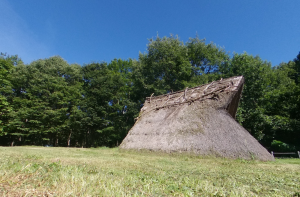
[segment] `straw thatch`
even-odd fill
[[[193,88],[155,97],[147,97],[139,116],[136,122],[120,146],[123,149],[144,149],[156,151],[173,152],[187,152],[204,155],[211,155],[232,158],[236,158],[268,160],[274,159],[262,145],[254,138],[239,124],[235,120],[236,113],[244,82],[244,78],[239,76],[212,82],[212,83]]]

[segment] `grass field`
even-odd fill
[[[0,196],[300,196],[300,159],[277,159],[271,162],[264,162],[201,157],[190,155],[170,155],[161,153],[141,152],[127,152],[116,149],[103,148],[91,149],[63,148],[27,146],[28,147],[0,147]]]

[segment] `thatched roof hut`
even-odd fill
[[[204,85],[168,94],[152,97],[147,97],[138,119],[120,146],[123,149],[144,149],[156,151],[173,152],[187,152],[204,155],[212,155],[230,158],[258,159],[264,161],[273,159],[266,149],[239,124],[235,121],[236,112],[243,88],[244,80],[243,76],[239,76],[220,80]]]

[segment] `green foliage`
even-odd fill
[[[186,87],[192,87],[207,83],[216,79],[219,77],[217,73],[220,65],[221,66],[228,63],[229,57],[225,51],[212,43],[209,44],[205,44],[205,40],[201,40],[197,37],[188,39],[190,40],[185,44],[177,37],[172,36],[168,37],[164,37],[162,38],[158,37],[154,40],[150,39],[149,43],[147,46],[147,53],[140,54],[139,59],[139,63],[133,67],[133,78],[134,86],[139,90],[140,100],[142,100],[153,93],[154,95],[158,95],[180,90]]]
[[[290,72],[289,74],[290,78],[294,80],[297,83],[295,84],[299,84],[300,82],[300,51],[296,58],[292,61],[289,62],[287,66],[290,68]]]
[[[142,83],[144,87],[147,91],[148,97],[151,93],[160,94],[172,91],[177,91],[185,87],[185,84],[190,80],[192,71],[192,67],[189,61],[188,50],[186,46],[180,41],[178,37],[171,36],[162,38],[157,37],[155,41],[151,39],[148,45],[146,54],[140,54],[139,60],[141,65],[140,72],[141,78],[139,78],[139,83]]]
[[[9,122],[8,114],[12,109],[11,105],[9,102],[12,91],[11,82],[11,74],[14,68],[15,61],[19,61],[19,60],[17,56],[6,56],[6,54],[1,53],[0,60],[0,136],[6,135],[7,133],[7,125]]]
[[[50,139],[51,143],[56,143],[58,146],[58,139],[66,141],[66,137],[69,133],[73,123],[70,123],[69,119],[73,117],[73,113],[76,113],[76,108],[82,97],[81,94],[81,80],[80,67],[77,65],[69,65],[64,60],[59,57],[52,57],[48,59],[35,61],[28,65],[18,65],[13,73],[12,82],[14,89],[13,107],[14,109],[10,114],[12,120],[9,125],[11,133],[20,133],[25,139],[37,144],[43,144],[47,143],[43,139]]]
[[[224,49],[218,47],[213,43],[207,44],[205,43],[205,39],[201,40],[197,37],[195,38],[190,38],[188,42],[186,44],[188,51],[189,60],[193,68],[193,73],[196,77],[197,76],[205,74],[214,73],[218,71],[220,66],[221,68],[227,64],[228,64],[229,58],[229,56]]]
[[[245,79],[245,83],[243,93],[237,115],[237,120],[251,133],[267,147],[269,147],[274,138],[289,142],[293,144],[297,144],[296,140],[291,139],[299,139],[297,130],[293,129],[292,122],[296,125],[295,119],[291,117],[291,113],[295,105],[295,99],[299,97],[294,94],[298,91],[294,80],[289,77],[294,72],[289,64],[282,64],[276,67],[271,67],[270,63],[261,60],[258,56],[254,57],[245,53],[243,54],[235,54],[229,63],[219,69],[224,78],[232,76],[243,75]]]
[[[244,120],[242,123],[244,127],[258,139],[261,140],[264,136],[265,131],[269,129],[266,124],[262,121],[265,116],[262,105],[264,93],[269,89],[271,80],[270,79],[272,72],[271,65],[268,63],[263,61],[258,57],[254,57],[245,53],[243,54],[235,54],[230,63],[230,68],[229,72],[231,76],[243,75],[245,79],[245,83],[242,97],[240,105],[240,111],[239,115],[238,119]],[[224,77],[227,77],[226,73]]]
[[[275,140],[273,140],[271,144],[271,149],[275,151],[282,151],[280,152],[289,151],[295,151],[296,149],[296,147],[292,145],[287,144],[283,142]]]
[[[86,65],[82,68],[84,83],[83,87],[84,89],[84,103],[81,107],[86,114],[85,118],[82,120],[86,126],[86,131],[85,135],[88,146],[115,146],[121,143],[122,139],[124,138],[134,122],[133,116],[138,112],[139,108],[131,99],[129,94],[133,92],[132,88],[131,75],[130,71],[132,66],[132,60],[125,61],[121,60],[114,60],[108,65],[105,63],[94,63]]]
[[[262,60],[259,56],[254,57],[246,53],[230,56],[224,49],[217,46],[213,43],[206,44],[204,39],[191,38],[185,43],[173,35],[169,37],[150,39],[145,53],[139,53],[139,60],[125,60],[115,59],[108,63],[91,63],[83,66],[75,65],[70,65],[60,57],[52,57],[47,59],[35,61],[28,65],[24,65],[18,56],[8,56],[1,53],[0,64],[0,145],[29,144],[88,147],[106,146],[110,147],[119,145],[134,123],[134,118],[138,117],[140,109],[143,105],[145,98],[153,94],[157,95],[164,94],[190,87],[194,87],[224,78],[243,75],[245,79],[243,92],[236,119],[241,124],[257,139],[267,148],[271,147],[274,139],[284,142],[289,145],[299,147],[300,137],[300,52],[293,61],[272,67],[270,63]]]

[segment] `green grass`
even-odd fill
[[[271,162],[264,162],[202,157],[190,155],[170,155],[161,153],[122,151],[116,148],[112,149],[107,148],[89,149],[28,147],[0,147],[0,196],[300,196],[300,159],[277,159]]]

